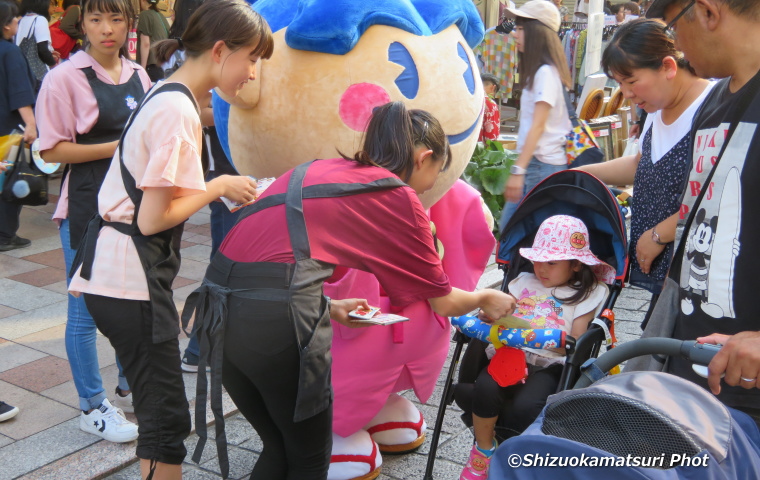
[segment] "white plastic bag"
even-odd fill
[[[631,137],[626,140],[626,145],[622,156],[626,156],[635,155],[638,153],[639,149],[638,143],[638,139],[634,137]]]

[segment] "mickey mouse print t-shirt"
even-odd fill
[[[557,287],[549,289],[543,286],[534,274],[525,272],[521,274],[509,284],[509,291],[517,300],[517,307],[513,315],[528,322],[533,329],[560,329],[569,334],[574,320],[592,311],[597,315],[601,311],[608,292],[607,286],[603,282],[598,283],[587,298],[579,303],[570,305],[561,300],[572,296],[577,292],[569,287]],[[552,363],[561,363],[562,355],[553,351],[525,348],[524,350],[541,357],[547,357],[555,361],[547,362],[542,362],[540,366],[547,366]],[[525,357],[529,363],[538,364],[535,358],[530,354]]]
[[[739,332],[760,330],[755,285],[760,266],[760,255],[756,252],[760,241],[759,211],[756,190],[760,175],[760,72],[736,92],[729,91],[730,79],[724,79],[717,84],[694,120],[692,166],[682,202],[679,220],[685,227],[679,246],[683,253],[675,256],[670,275],[680,288],[673,336],[678,339],[689,340],[714,333],[731,335]],[[756,408],[760,403],[760,389],[747,390],[723,384],[719,399],[730,406]],[[706,381],[693,373],[690,362],[674,357],[669,360],[668,371],[706,387]],[[732,122],[738,124],[725,146]],[[736,116],[745,109],[740,121]],[[686,223],[693,212],[693,221]]]

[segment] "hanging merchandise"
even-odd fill
[[[474,50],[475,55],[483,61],[483,71],[488,72],[496,76],[500,82],[499,96],[505,99],[510,98],[516,78],[516,71],[518,52],[515,40],[511,35],[498,33],[502,26],[490,30],[485,33],[485,38]]]
[[[560,27],[559,34],[573,83],[576,87],[584,82],[579,73],[582,69],[583,61],[585,57],[585,53],[587,26],[587,22],[563,22]]]

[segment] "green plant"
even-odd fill
[[[510,175],[509,171],[511,166],[518,156],[517,151],[505,150],[500,142],[487,140],[483,143],[478,143],[467,166],[461,177],[480,192],[486,204],[491,211],[497,224],[504,206],[504,187]]]

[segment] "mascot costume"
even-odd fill
[[[393,101],[403,100],[408,107],[430,111],[441,123],[450,141],[454,159],[448,171],[441,174],[434,188],[420,197],[434,224],[443,265],[452,285],[465,290],[474,289],[495,247],[491,222],[477,191],[458,179],[472,155],[482,121],[484,94],[472,48],[482,40],[485,30],[472,0],[258,0],[251,5],[269,22],[276,42],[272,58],[259,63],[256,80],[248,83],[236,98],[214,96],[213,109],[220,141],[238,172],[258,178],[278,176],[301,163],[316,158],[335,158],[339,151],[351,156],[361,147],[362,135],[374,107]],[[374,276],[365,272],[339,268],[325,287],[325,295],[336,298],[362,297],[383,310],[411,318],[410,323],[350,329],[334,323],[332,378],[334,393],[333,453],[329,476],[330,480],[371,479],[380,475],[381,453],[406,453],[424,443],[426,425],[419,410],[400,392],[411,389],[421,402],[430,398],[447,355],[451,329],[448,319],[435,315],[427,302],[419,302],[399,308],[391,305]]]

